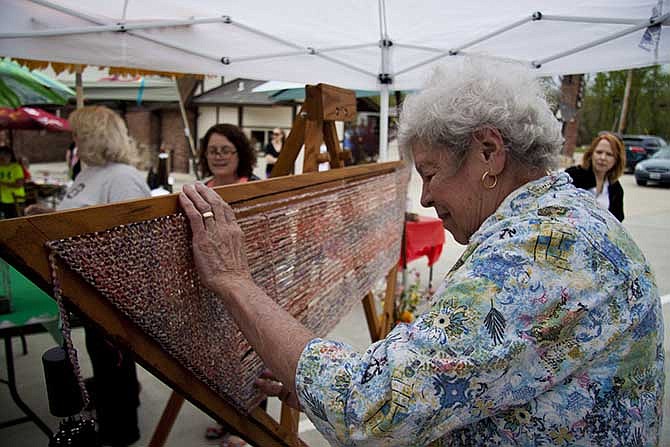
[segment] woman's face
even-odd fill
[[[227,137],[221,134],[215,133],[210,136],[206,151],[208,165],[210,170],[215,177],[228,177],[236,175],[239,163],[239,158],[237,150]]]
[[[273,131],[272,136],[273,141],[277,142],[281,142],[283,134],[282,133],[281,129],[277,128],[276,127]]]
[[[601,139],[596,146],[592,155],[592,168],[595,174],[600,175],[605,175],[616,165],[616,156],[609,142],[605,139]]]
[[[421,201],[423,207],[434,207],[444,226],[460,244],[467,244],[471,235],[478,229],[486,217],[482,191],[481,177],[484,170],[478,161],[476,151],[471,149],[459,168],[446,149],[431,147],[417,142],[412,148],[415,164],[423,182]]]

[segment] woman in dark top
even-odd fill
[[[570,167],[565,171],[573,178],[573,183],[576,187],[590,191],[595,195],[599,204],[607,209],[620,221],[624,220],[623,201],[624,191],[618,179],[623,173],[626,162],[624,145],[615,135],[608,133],[603,133],[593,140],[589,149],[584,155],[581,165]]]
[[[266,177],[269,178],[272,170],[274,166],[277,161],[285,140],[285,136],[284,131],[280,128],[275,128],[272,133],[272,137],[270,142],[266,146],[264,149],[266,156]]]

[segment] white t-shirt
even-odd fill
[[[57,207],[58,210],[62,210],[109,203],[152,196],[150,190],[145,180],[140,172],[132,166],[118,163],[109,163],[103,166],[87,166],[82,169],[72,186],[68,189],[63,199]]]
[[[610,201],[609,200],[609,181],[605,178],[603,185],[602,192],[598,195],[597,192],[596,187],[590,188],[589,190],[596,198],[597,203],[602,207],[607,210],[609,210]]]

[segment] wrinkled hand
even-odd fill
[[[199,274],[201,282],[209,289],[218,293],[227,293],[228,287],[243,281],[251,281],[251,277],[244,247],[244,236],[236,221],[232,208],[226,203],[211,189],[201,184],[185,185],[179,197],[180,203],[189,221],[193,235],[193,252],[195,264]],[[213,212],[212,217],[203,217],[203,213]]]
[[[300,406],[296,394],[292,393],[280,382],[277,379],[271,371],[266,369],[257,380],[256,378],[254,385],[264,393],[269,396],[275,396],[292,408],[300,411]]]

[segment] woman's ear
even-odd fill
[[[476,131],[473,136],[474,141],[479,152],[481,162],[485,164],[488,171],[491,175],[499,175],[503,170],[505,165],[507,154],[501,133],[497,128],[489,127],[485,127]]]

